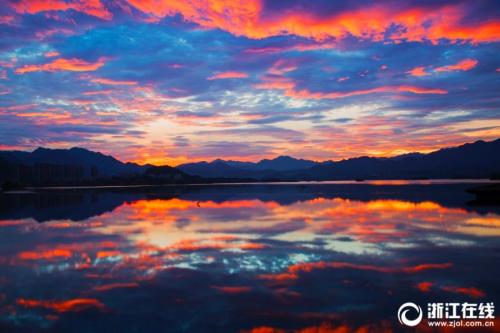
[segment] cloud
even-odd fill
[[[137,85],[137,82],[135,81],[121,80],[115,80],[104,78],[93,78],[89,80],[91,81],[91,82],[100,84],[109,85]]]
[[[25,65],[14,72],[17,74],[23,74],[33,72],[46,71],[50,72],[65,71],[84,72],[89,71],[95,71],[101,67],[105,64],[105,58],[101,57],[94,63],[85,61],[81,59],[73,58],[68,59],[62,58],[57,59],[49,63],[37,65]]]
[[[4,25],[8,25],[12,24],[15,20],[15,17],[11,15],[0,15],[0,24]]]
[[[408,72],[410,75],[418,77],[430,75],[431,74],[426,71],[424,66],[419,66],[414,68]]]
[[[265,154],[269,154],[269,148],[264,145],[250,142],[235,142],[218,140],[220,141],[211,141],[200,143],[199,146],[192,146],[183,152],[195,160],[200,159],[212,159],[215,157],[235,159],[235,156],[242,157],[247,157],[260,156]],[[201,132],[200,134],[207,137],[208,135],[219,138],[224,134],[214,131]]]
[[[439,67],[435,68],[436,73],[437,72],[441,72],[460,71],[468,71],[475,67],[478,63],[478,61],[474,59],[465,59],[455,64],[444,66]]]
[[[442,290],[454,293],[457,293],[465,295],[470,297],[477,298],[482,298],[486,296],[485,292],[481,290],[474,287],[464,287],[448,286],[444,286],[443,285]]]
[[[457,71],[468,71],[474,68],[478,63],[478,61],[474,59],[468,58],[451,65],[447,65],[436,67],[429,72],[424,66],[420,66],[416,67],[409,71],[407,73],[413,76],[418,77],[431,75],[433,73]]]
[[[113,16],[111,12],[102,4],[100,0],[91,0],[87,1],[73,0],[22,0],[12,5],[16,12],[23,14],[23,13],[34,14],[50,11],[63,11],[74,10],[80,12],[106,20],[110,20]]]
[[[346,91],[324,92],[313,92],[308,89],[300,89],[296,88],[296,83],[291,79],[283,77],[265,77],[263,82],[254,85],[255,88],[260,89],[273,89],[284,90],[286,96],[301,99],[335,99],[363,95],[378,93],[394,93],[407,92],[415,94],[448,94],[447,90],[439,88],[428,88],[408,85],[392,86],[383,86],[372,88]]]
[[[69,312],[79,312],[83,311],[87,309],[94,308],[101,310],[105,310],[105,305],[96,299],[88,298],[83,298],[73,299],[61,301],[48,300],[44,300],[28,299],[20,298],[17,300],[17,304],[27,308],[43,308],[55,311],[60,313]]]
[[[228,294],[238,294],[247,293],[251,292],[252,288],[247,286],[212,286],[212,288],[217,290],[223,293]]]
[[[209,159],[220,157],[250,160],[282,154],[317,160],[337,159],[362,155],[386,156],[416,150],[423,152],[479,139],[490,140],[500,135],[494,112],[498,109],[496,43],[487,41],[478,31],[496,22],[492,14],[493,2],[393,2],[269,1],[253,1],[247,4],[200,0],[184,2],[164,1],[96,1],[16,1],[18,10],[7,4],[4,15],[13,16],[2,28],[7,32],[0,42],[0,106],[33,105],[29,110],[0,110],[0,141],[19,150],[41,145],[64,147],[76,144],[110,153],[126,160],[146,161],[160,164],[184,162],[201,157]],[[89,12],[100,5],[111,14],[113,19],[103,20]],[[453,39],[459,35],[472,36],[470,40]]]
[[[50,260],[56,258],[68,258],[72,256],[73,254],[70,250],[66,249],[59,249],[55,248],[57,249],[42,251],[25,251],[18,254],[18,258],[22,260]]]
[[[412,266],[400,267],[395,267],[379,266],[367,264],[359,264],[347,262],[327,262],[321,261],[319,262],[311,262],[296,264],[289,266],[286,272],[273,274],[265,274],[260,276],[261,279],[275,281],[280,281],[293,280],[298,278],[300,273],[309,273],[314,270],[331,268],[336,269],[351,269],[356,270],[371,271],[388,274],[417,274],[427,270],[442,269],[448,269],[452,267],[453,263],[422,264]]]
[[[222,136],[226,135],[235,136],[254,136],[261,137],[265,136],[279,139],[288,140],[300,140],[304,138],[305,134],[299,131],[291,129],[272,126],[262,126],[258,127],[236,128],[230,128],[222,130],[212,130],[202,131],[198,134],[207,135],[218,135]],[[221,142],[217,144],[222,144],[222,147],[229,143],[225,142]],[[242,143],[238,143],[234,142],[235,145],[247,145]]]
[[[55,57],[59,56],[60,55],[59,52],[55,51],[49,51],[51,52],[47,52],[43,55],[48,58]]]
[[[269,11],[265,1],[254,1],[243,3],[230,3],[226,1],[215,1],[201,0],[192,2],[159,1],[149,0],[129,0],[128,2],[137,9],[157,19],[180,14],[184,19],[195,23],[205,28],[225,30],[235,35],[258,39],[283,35],[294,35],[319,40],[331,38],[342,39],[350,36],[377,41],[387,40],[398,41],[404,40],[421,42],[427,40],[437,43],[444,39],[454,41],[463,40],[477,42],[498,41],[500,22],[492,18],[473,23],[463,21],[469,13],[471,5],[465,2],[430,6],[406,4],[396,6],[392,3],[379,2],[367,5],[354,5],[336,10],[334,5],[321,7],[324,3],[309,6],[314,10],[305,10],[301,7],[280,8],[281,10]],[[322,11],[329,14],[320,14]]]
[[[223,72],[215,74],[207,78],[207,80],[230,79],[237,78],[247,78],[248,76],[248,74],[246,73],[234,71],[226,71],[228,72]]]

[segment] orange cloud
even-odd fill
[[[96,83],[110,85],[135,85],[138,83],[135,81],[130,81],[118,80],[114,80],[103,78],[94,78],[90,80],[91,82]]]
[[[260,279],[275,281],[280,281],[293,280],[298,278],[298,274],[302,272],[310,272],[314,270],[330,268],[339,269],[350,269],[372,271],[381,273],[394,274],[398,273],[411,274],[433,269],[444,269],[452,267],[452,263],[427,264],[423,264],[414,266],[402,267],[399,268],[395,267],[377,266],[373,265],[357,264],[345,262],[327,262],[322,261],[318,262],[302,263],[292,265],[288,267],[287,272],[275,274],[264,274],[259,276]]]
[[[213,286],[211,287],[223,293],[228,294],[236,294],[247,293],[251,291],[251,288],[246,286]]]
[[[67,249],[53,249],[55,250],[39,251],[27,251],[19,253],[18,257],[23,260],[36,260],[43,259],[48,260],[56,258],[68,258],[72,256],[72,251],[71,251]]]
[[[72,0],[68,1],[60,0],[23,0],[12,5],[15,11],[22,14],[26,13],[31,14],[35,14],[48,11],[61,11],[74,10],[80,12],[106,20],[110,20],[113,16],[99,0],[92,0],[80,1]]]
[[[443,89],[429,88],[401,85],[403,86],[383,86],[369,89],[335,92],[312,92],[307,89],[298,90],[295,83],[291,79],[283,77],[264,77],[264,81],[254,85],[255,88],[260,89],[270,89],[285,90],[285,96],[302,99],[334,99],[377,93],[387,93],[408,92],[416,94],[447,94],[447,91]]]
[[[54,72],[59,71],[73,71],[77,72],[94,71],[102,67],[105,63],[105,59],[101,57],[97,62],[93,63],[82,60],[81,59],[73,58],[68,59],[62,58],[57,59],[49,63],[38,65],[26,65],[20,68],[15,71],[16,74],[22,74],[31,72],[44,71]]]
[[[289,72],[293,71],[297,69],[297,65],[291,61],[290,60],[280,59],[274,63],[268,71],[268,73],[275,75],[282,75],[288,72]]]
[[[252,250],[259,250],[265,248],[265,245],[256,243],[241,243],[233,242],[234,239],[221,239],[214,238],[207,240],[203,241],[195,239],[188,239],[182,240],[170,246],[170,249],[178,251],[183,251],[192,252],[206,250],[222,250],[229,249]]]
[[[479,298],[484,297],[486,296],[485,292],[481,290],[474,287],[465,287],[447,286],[443,286],[439,288],[444,291],[466,295],[475,298]],[[435,284],[431,282],[422,282],[417,285],[418,289],[423,292],[429,292],[430,290]]]
[[[227,79],[240,78],[247,78],[248,76],[248,74],[243,72],[231,71],[226,71],[228,72],[223,72],[215,74],[207,78],[207,80]]]
[[[472,69],[478,64],[478,60],[468,58],[461,61],[455,64],[437,67],[432,71],[437,72],[463,71],[467,71]],[[416,67],[406,73],[418,77],[430,75],[432,73],[427,72],[424,66]]]
[[[425,76],[430,75],[428,74],[430,73],[426,72],[425,67],[421,66],[414,68],[408,72],[410,75],[418,77]]]
[[[292,80],[288,78],[281,76],[277,76],[275,77],[264,77],[263,81],[260,83],[254,85],[254,88],[261,89],[272,89],[290,91],[294,91],[295,87],[295,82]]]
[[[252,329],[249,331],[241,331],[244,333],[285,333],[285,330],[267,326],[262,326],[260,327],[256,327]]]
[[[469,9],[463,4],[421,7],[388,6],[376,3],[372,5],[334,13],[326,17],[313,14],[300,9],[293,9],[270,15],[264,15],[262,1],[235,2],[224,0],[199,0],[187,2],[182,1],[128,0],[131,5],[156,20],[166,16],[182,15],[186,20],[193,22],[205,28],[225,30],[235,35],[242,35],[250,38],[259,39],[280,35],[287,35],[291,34],[317,40],[324,40],[330,38],[340,39],[351,36],[378,41],[386,40],[401,41],[401,40],[416,41],[429,40],[436,43],[443,39],[454,41],[465,40],[475,42],[496,41],[500,39],[500,22],[496,20],[485,20],[477,24],[462,24],[463,20]],[[399,28],[391,34],[386,33],[395,27]]]
[[[256,327],[244,333],[285,333],[285,330],[277,328],[265,326],[260,326],[262,327]]]
[[[79,312],[91,308],[96,308],[101,310],[105,310],[105,306],[101,302],[96,299],[88,299],[84,298],[78,299],[73,299],[64,301],[42,300],[37,300],[21,298],[17,300],[17,304],[27,308],[43,308],[55,311],[60,313],[69,312]]]
[[[113,289],[124,288],[134,288],[139,286],[139,284],[134,282],[130,282],[132,283],[115,283],[102,285],[94,287],[93,290],[98,291],[108,291]]]
[[[43,55],[48,58],[53,57],[59,56],[60,55],[59,52],[54,51],[48,52],[47,52]]]
[[[429,292],[431,288],[434,284],[435,283],[429,282],[422,282],[417,285],[417,287],[418,289],[423,292]]]
[[[394,87],[391,87],[395,90],[405,92],[411,92],[417,94],[448,94],[447,90],[437,88],[437,89],[417,87],[413,86],[398,86]],[[387,89],[390,90],[392,89]]]
[[[104,251],[98,251],[96,255],[97,258],[100,259],[110,257],[115,257],[123,254],[122,253],[122,252],[114,250],[106,250]]]
[[[466,71],[470,70],[475,67],[478,63],[478,61],[474,59],[469,58],[461,61],[455,64],[446,66],[438,67],[434,70],[437,72],[462,71]]]
[[[196,23],[204,27],[211,28],[219,28],[237,34],[252,35],[255,22],[257,22],[262,9],[262,4],[260,0],[243,2],[238,2],[223,0],[218,0],[214,1],[210,0],[183,1],[153,0],[127,0],[130,4],[139,10],[156,18],[181,14],[185,19]]]
[[[485,297],[486,294],[483,291],[473,287],[468,287],[470,288],[464,287],[445,286],[441,288],[443,289],[442,290],[454,293],[457,293],[465,295],[476,298]]]
[[[293,330],[293,332],[297,333],[357,333],[380,332],[392,332],[392,329],[389,328],[387,324],[383,322],[360,326],[361,327],[356,327],[346,324],[341,323],[338,325],[334,325],[328,322],[325,322],[317,326],[309,326],[301,329]],[[292,332],[292,331],[282,329],[273,327],[264,326],[260,327],[256,327],[249,331],[242,331],[242,333],[279,333]],[[321,317],[326,317],[326,315],[322,315]],[[310,316],[310,313],[306,314]]]

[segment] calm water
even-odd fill
[[[471,184],[321,184],[204,186],[128,189],[47,190],[38,192],[0,195],[0,332],[272,332],[343,332],[402,331],[395,314],[403,302],[495,302],[499,306],[500,240],[500,207],[470,204],[474,198],[463,192]]]

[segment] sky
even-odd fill
[[[500,7],[497,1],[396,1],[262,0],[250,1],[204,0],[169,1],[165,0],[28,0],[14,1],[0,0],[0,149],[32,150],[39,146],[54,148],[82,147],[110,154],[124,161],[171,165],[218,158],[252,161],[284,155],[315,160],[336,160],[364,155],[390,156],[416,151],[425,152],[478,140],[491,140],[500,137]]]

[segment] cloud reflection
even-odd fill
[[[377,198],[365,201],[336,197],[318,196],[285,204],[261,198],[265,192],[252,188],[255,192],[247,198],[206,198],[202,200],[187,198],[196,193],[160,198],[139,194],[110,211],[75,222],[60,220],[39,224],[29,218],[0,221],[0,326],[12,331],[21,331],[26,328],[50,328],[54,331],[65,331],[92,317],[88,329],[119,328],[129,331],[134,322],[151,330],[158,330],[168,323],[173,331],[326,332],[394,330],[398,328],[393,311],[404,299],[426,302],[432,299],[461,300],[490,300],[499,292],[492,263],[498,260],[498,214],[481,214],[458,207],[448,207],[430,200],[417,201]],[[288,187],[287,192],[300,191],[300,187]]]

